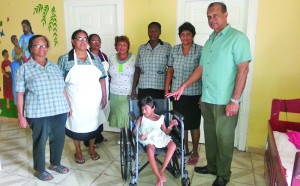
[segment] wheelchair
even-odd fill
[[[120,154],[121,172],[123,180],[126,181],[130,177],[129,186],[136,186],[138,182],[138,174],[149,164],[149,160],[142,166],[139,165],[139,152],[143,152],[146,153],[146,148],[141,145],[138,141],[138,135],[132,135],[132,131],[136,128],[136,133],[138,134],[138,128],[137,121],[138,117],[142,115],[140,109],[138,105],[138,100],[129,98],[129,116],[130,120],[128,128],[122,128],[120,134]],[[166,169],[168,171],[174,176],[172,177],[179,178],[181,175],[181,186],[190,186],[190,181],[189,177],[188,172],[185,168],[186,162],[184,142],[184,123],[183,121],[184,117],[179,113],[175,111],[170,110],[170,99],[154,99],[155,107],[155,113],[159,115],[165,115],[165,123],[167,128],[171,119],[171,115],[178,120],[178,126],[173,128],[172,132],[169,134],[172,138],[176,145],[176,149],[171,160]],[[158,164],[162,165],[163,162],[156,157],[161,153],[166,152],[166,148],[162,148],[160,149],[156,149],[155,154],[155,159]]]

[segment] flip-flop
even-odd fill
[[[79,164],[84,164],[85,162],[85,161],[82,156],[81,154],[81,156],[78,160],[76,157],[76,153],[74,154],[75,160],[75,162]]]
[[[191,156],[190,156],[187,162],[187,165],[196,165],[198,163],[199,157],[194,157],[194,158]]]
[[[54,178],[49,172],[45,171],[43,173],[39,172],[35,172],[34,175],[36,177],[42,181],[48,181],[53,179]]]
[[[104,143],[108,143],[109,142],[105,137],[102,142]]]
[[[90,153],[90,156],[92,160],[96,160],[100,159],[100,155],[98,154],[96,153],[98,152],[93,152],[95,153]]]
[[[60,165],[56,166],[50,167],[47,169],[52,170],[61,174],[65,174],[69,172],[69,169],[66,167],[62,165]]]

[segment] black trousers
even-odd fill
[[[65,141],[65,126],[67,117],[67,113],[57,115],[39,118],[26,118],[29,125],[32,130],[33,152],[34,170],[41,172],[45,172],[45,151],[46,143],[49,137],[50,153],[50,163],[55,166],[60,165],[62,153]]]

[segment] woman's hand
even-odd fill
[[[102,96],[101,103],[101,107],[102,109],[106,107],[107,103],[107,97],[106,96]]]
[[[131,99],[136,99],[137,98],[136,91],[137,90],[133,89],[130,96],[131,96]]]
[[[19,124],[21,128],[27,128],[28,126],[26,119],[24,116],[19,116],[18,118]]]
[[[68,114],[68,117],[71,117],[72,115],[72,109],[70,107],[70,110]]]

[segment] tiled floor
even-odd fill
[[[62,175],[49,170],[55,178],[48,182],[42,182],[33,176],[32,146],[31,129],[21,129],[15,119],[0,118],[0,161],[1,167],[0,174],[0,185],[10,186],[17,185],[38,185],[77,186],[94,185],[115,186],[128,185],[128,182],[124,182],[121,177],[120,168],[120,158],[119,145],[116,143],[119,137],[118,133],[104,132],[104,136],[110,141],[105,144],[101,144],[97,151],[101,156],[100,160],[92,161],[87,152],[87,148],[82,147],[83,153],[86,163],[81,165],[74,163],[74,146],[72,140],[66,138],[65,146],[62,158],[62,164],[70,168],[69,173]],[[262,154],[243,152],[235,150],[232,165],[232,175],[231,180],[228,185],[233,186],[252,185],[265,186],[263,156]],[[194,166],[187,166],[192,186],[210,186],[213,182],[216,176],[208,175],[201,175],[193,171]],[[149,165],[148,167],[139,174],[139,185],[145,186],[154,185],[156,180]],[[167,180],[166,185],[172,186],[176,185],[180,185],[180,178],[174,178],[171,174],[166,172]],[[201,144],[200,157],[198,165],[206,165],[205,152],[205,147]],[[49,150],[47,146],[46,160],[49,160]],[[141,155],[141,161],[146,161],[146,155]]]

